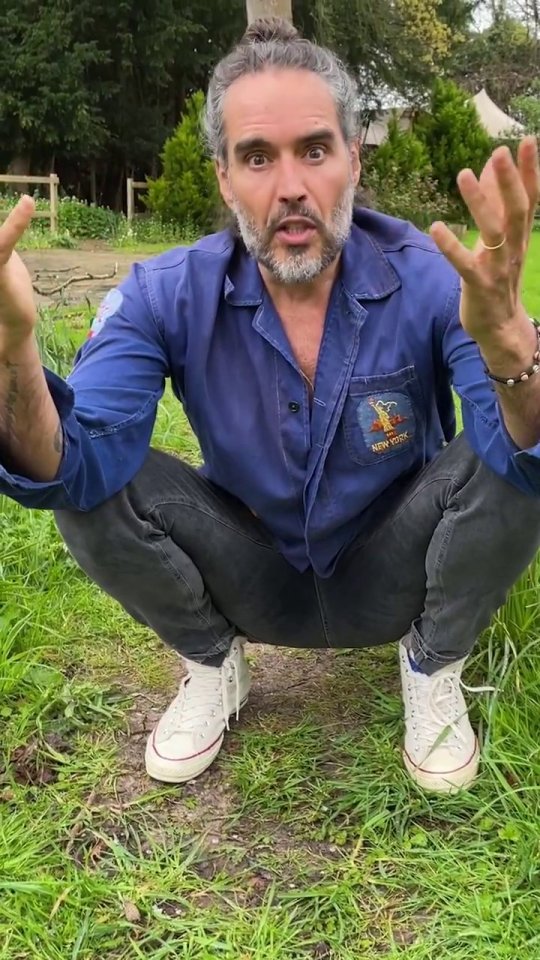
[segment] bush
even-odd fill
[[[58,225],[61,231],[66,231],[73,237],[80,239],[110,239],[115,236],[118,226],[118,215],[108,208],[89,204],[72,197],[61,199],[58,206]]]
[[[479,175],[492,150],[492,142],[481,124],[474,104],[468,99],[468,95],[453,83],[437,79],[434,84],[432,92],[430,112],[423,115],[415,126],[415,133],[425,146],[431,161],[433,178],[438,182],[440,191],[457,199],[461,206],[464,206],[456,182],[457,175],[462,168],[470,167]]]
[[[373,167],[381,179],[390,176],[396,179],[402,177],[406,178],[414,174],[426,177],[431,174],[431,163],[426,147],[416,136],[412,131],[404,131],[399,128],[397,116],[394,111],[389,122],[387,138],[375,152],[372,162]]]
[[[455,202],[439,192],[437,184],[434,180],[414,172],[407,177],[401,177],[395,174],[383,176],[374,168],[367,175],[365,183],[365,198],[366,204],[388,215],[409,221],[420,229],[425,230],[436,220],[443,220],[447,222],[455,222],[464,219],[461,210]]]
[[[162,155],[163,173],[157,180],[148,179],[148,194],[142,198],[148,208],[164,222],[173,222],[203,233],[213,230],[219,205],[219,193],[213,164],[205,155],[200,132],[200,118],[204,103],[204,94],[199,91],[187,100],[184,114],[173,135],[166,141]]]
[[[90,204],[73,197],[60,197],[58,203],[57,237],[60,242],[44,245],[63,246],[73,246],[69,239],[109,239],[114,238],[117,232],[119,223],[119,215],[114,213],[111,209]],[[31,231],[36,237],[40,234],[50,237],[50,223],[46,218],[32,220]],[[20,200],[20,194],[6,193],[0,196],[0,208],[4,210],[10,209]],[[43,211],[51,209],[49,199],[34,194],[37,211]]]

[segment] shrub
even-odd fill
[[[388,215],[409,221],[420,229],[425,230],[436,220],[443,220],[447,222],[454,222],[464,219],[461,210],[455,201],[440,193],[436,182],[431,178],[415,173],[402,177],[395,175],[382,176],[373,168],[366,178],[364,200],[366,204]]]
[[[166,142],[162,153],[163,173],[157,180],[148,180],[148,194],[143,199],[148,208],[165,222],[172,221],[200,232],[207,232],[213,230],[219,205],[219,193],[213,164],[205,155],[200,130],[200,118],[204,103],[204,94],[199,91],[187,100],[184,114],[174,133]]]
[[[492,142],[481,124],[474,104],[468,99],[468,95],[453,83],[437,79],[433,85],[430,112],[423,114],[415,126],[415,133],[425,146],[431,161],[433,178],[438,182],[440,191],[454,197],[463,205],[456,182],[457,175],[462,168],[471,167],[478,175],[492,151]]]
[[[80,239],[109,239],[115,236],[118,225],[118,216],[110,208],[97,206],[93,204],[88,204],[73,197],[69,198],[61,198],[58,207],[58,225],[61,231],[67,231],[73,237]]]
[[[400,130],[397,116],[394,111],[389,122],[387,138],[375,152],[372,162],[373,167],[381,179],[388,176],[406,178],[414,174],[426,177],[431,174],[431,163],[426,147],[416,136],[412,131]]]

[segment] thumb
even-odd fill
[[[9,259],[15,246],[31,222],[32,216],[35,210],[35,202],[29,195],[23,195],[8,216],[3,224],[0,228],[0,266],[5,265]]]

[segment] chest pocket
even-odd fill
[[[377,376],[351,378],[343,413],[343,424],[347,449],[353,461],[363,465],[368,465],[398,457],[402,458],[403,467],[412,462],[417,454],[423,419],[421,411],[421,393],[414,366],[412,365],[391,373]]]

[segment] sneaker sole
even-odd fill
[[[224,740],[225,730],[209,749],[203,752],[201,756],[196,756],[184,761],[169,760],[160,756],[156,751],[153,742],[153,733],[151,734],[146,746],[145,760],[146,772],[151,778],[161,782],[170,783],[184,783],[197,778],[209,768],[220,752]],[[248,695],[239,704],[240,711],[248,701]],[[176,764],[182,764],[183,768],[181,771],[170,769]],[[236,711],[232,711],[228,718],[235,716]]]
[[[463,767],[445,774],[426,771],[414,765],[407,753],[403,751],[404,764],[413,780],[422,788],[427,791],[450,794],[455,793],[472,785],[477,776],[479,766],[480,752],[478,740],[475,741],[475,749],[470,759]]]

